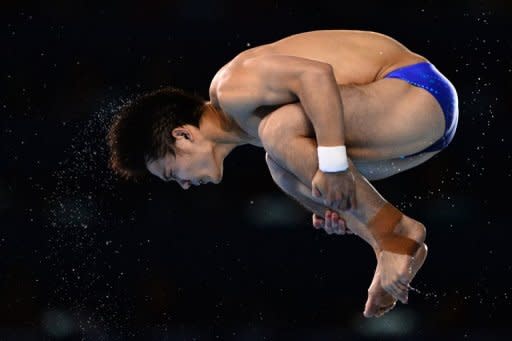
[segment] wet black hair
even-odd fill
[[[112,170],[124,179],[138,182],[150,175],[145,163],[164,157],[168,152],[175,156],[175,139],[170,132],[175,128],[188,124],[198,127],[206,102],[201,96],[187,92],[181,89],[168,86],[138,96],[132,101],[121,107],[115,115],[107,136],[107,142],[110,149],[109,165]]]

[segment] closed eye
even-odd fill
[[[171,180],[169,176],[165,173],[167,173],[164,168],[163,178],[165,181],[169,181]]]
[[[174,180],[174,179],[173,175],[171,171],[169,171],[169,175],[166,175],[164,172],[164,176],[163,174],[165,181],[170,181]]]

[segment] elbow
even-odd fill
[[[313,77],[326,77],[334,75],[334,70],[332,65],[328,63],[320,62],[318,62],[313,65],[303,74],[304,76]]]
[[[318,85],[327,81],[325,80],[336,82],[334,75],[334,71],[332,65],[325,63],[320,63],[320,62],[313,65],[307,70],[303,72],[301,76],[301,80],[303,85]]]
[[[331,87],[338,82],[335,79],[333,68],[332,65],[325,63],[317,63],[306,71],[301,75],[298,89],[297,94],[302,103],[305,96],[313,90],[317,91],[326,92],[326,87]]]

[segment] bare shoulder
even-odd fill
[[[268,54],[272,53],[272,44],[264,44],[266,45],[257,46],[240,52],[233,58],[219,69],[214,76],[211,83],[210,89],[215,89],[221,86],[225,85],[226,78],[236,76],[240,71],[241,67],[247,59],[249,59],[257,55]]]
[[[261,63],[253,61],[259,61],[261,57],[272,56],[272,52],[265,52],[257,54],[253,53],[243,53],[237,56],[218,72],[210,88],[210,97],[215,99],[219,107],[233,116],[244,117],[252,115],[260,106],[282,104],[294,99],[289,96],[282,97],[268,101],[272,94],[275,96],[275,92],[270,92],[269,86],[271,79],[264,74],[261,67]]]

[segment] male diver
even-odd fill
[[[372,246],[378,261],[364,311],[365,317],[380,316],[393,308],[398,300],[406,304],[411,281],[424,262],[427,254],[425,225],[404,214],[380,195],[368,181],[386,178],[423,163],[445,148],[453,140],[458,120],[458,103],[455,88],[427,59],[411,51],[392,38],[376,32],[340,30],[321,30],[301,33],[243,51],[221,68],[212,79],[209,91],[210,101],[176,88],[166,87],[141,95],[120,109],[109,131],[108,142],[111,150],[110,167],[125,179],[138,180],[152,174],[166,181],[176,181],[185,189],[207,183],[218,183],[222,180],[224,158],[237,146],[249,144],[265,148],[267,163],[273,179],[280,188],[314,213],[313,222],[316,228],[324,226],[329,234],[349,231],[361,237]]]

